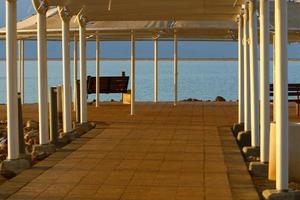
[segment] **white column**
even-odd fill
[[[275,42],[276,50],[275,54],[276,66],[275,76],[276,82],[276,114],[275,118],[276,124],[276,190],[288,190],[288,99],[288,95],[287,88],[288,86],[287,71],[288,66],[287,53],[287,2],[284,0],[275,0]]]
[[[25,65],[25,56],[24,52],[25,46],[24,40],[21,40],[21,53],[20,51],[21,55],[20,54],[21,58],[20,63],[21,61],[20,70],[21,79],[20,77],[21,83],[20,82],[21,96],[21,101],[23,105],[25,101],[24,97],[25,99],[25,84],[24,86],[25,82],[24,80],[25,78],[25,73],[24,69]]]
[[[156,103],[158,100],[158,39],[155,39],[154,42],[154,100],[152,100]]]
[[[275,89],[276,85],[275,75],[276,69],[276,61],[275,59],[276,55],[275,57],[276,52],[275,41],[275,35],[274,33],[272,38],[273,40],[273,107],[272,105],[273,109],[273,122],[277,121],[276,120],[275,118],[276,114],[276,97],[275,92],[276,94],[276,87]]]
[[[8,143],[8,153],[7,158],[8,160],[15,159],[19,159],[19,146],[18,123],[18,107],[17,84],[17,51],[16,47],[17,43],[16,38],[16,0],[6,0],[6,63],[7,67],[6,70],[7,92],[7,127],[8,135],[7,133]]]
[[[77,69],[78,71],[77,66],[77,59],[78,61],[77,52],[78,45],[76,35],[74,32],[74,44],[73,61],[73,111],[76,111],[77,101]]]
[[[80,117],[81,123],[83,123],[87,122],[87,86],[86,79],[87,81],[86,66],[86,44],[85,31],[86,25],[85,18],[81,16],[80,16],[78,20],[79,22],[79,32],[80,52]]]
[[[97,33],[96,38],[96,107],[100,106],[99,105],[100,99],[99,95],[100,83],[99,79],[100,75],[100,54],[99,37]]]
[[[244,64],[243,45],[243,20],[242,15],[239,15],[238,20],[238,91],[239,106],[238,109],[238,117],[239,123],[244,123]]]
[[[251,146],[256,147],[260,146],[259,122],[259,88],[258,67],[258,57],[257,53],[258,47],[258,39],[257,20],[257,16],[256,12],[257,8],[256,4],[256,0],[250,0],[249,3],[249,36],[250,58],[250,83],[251,93],[250,97],[251,101]]]
[[[24,99],[24,40],[19,40],[18,43],[18,74],[18,92],[21,93],[21,101],[23,105]]]
[[[270,102],[269,94],[270,96],[269,87],[270,71],[269,66],[269,44],[270,38],[269,33],[270,35],[269,28],[269,0],[260,0],[260,58],[260,128],[260,162],[269,162],[269,145],[270,123],[270,105],[269,100]]]
[[[251,127],[251,123],[250,96],[250,73],[249,54],[249,46],[248,41],[249,35],[248,16],[248,7],[246,4],[243,17],[244,21],[244,32],[243,36],[244,46],[244,106],[244,130],[246,131],[250,131]]]
[[[71,109],[72,105],[71,94],[71,79],[70,58],[70,40],[69,25],[70,19],[67,12],[69,12],[64,8],[59,8],[60,10],[60,14],[62,22],[62,45],[63,73],[63,131],[66,132],[70,132],[72,129],[72,116]]]
[[[131,35],[131,76],[130,74],[131,80],[131,115],[134,115],[135,111],[134,107],[135,101],[135,37],[133,32]]]
[[[177,49],[178,51],[178,45],[177,36],[178,35],[174,34],[174,70],[173,68],[174,76],[174,80],[173,84],[174,88],[174,105],[175,107],[177,103],[178,87],[178,60],[177,56],[178,54]]]
[[[37,32],[38,64],[38,85],[39,119],[39,141],[40,145],[49,143],[49,135],[48,112],[48,91],[47,68],[47,47],[46,24],[46,19],[47,5],[43,1],[33,0],[34,6],[37,12]]]

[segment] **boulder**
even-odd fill
[[[216,102],[225,102],[227,100],[221,96],[217,96],[215,99]]]
[[[32,120],[28,120],[26,123],[26,128],[30,128],[36,130],[40,129],[39,128],[39,123],[36,121]]]
[[[25,133],[24,136],[25,140],[27,140],[31,138],[37,138],[39,136],[39,132],[36,130],[32,130],[30,131]]]

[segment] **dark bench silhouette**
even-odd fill
[[[100,81],[100,89],[99,93],[107,93],[105,94],[112,93],[127,93],[127,89],[129,80],[129,76],[125,76],[125,73],[122,73],[122,76],[107,76],[99,77]],[[87,76],[87,93],[90,94],[96,93],[96,77]]]
[[[300,84],[296,83],[290,83],[292,84],[288,84],[288,101],[291,102],[295,102],[297,105],[297,115],[299,116],[300,112],[299,114],[300,97]],[[270,84],[270,96],[273,97],[274,95],[274,88],[273,84]],[[273,99],[270,100],[273,101]]]

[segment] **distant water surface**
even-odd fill
[[[188,98],[193,98],[207,100],[212,100],[219,95],[228,100],[237,100],[237,61],[179,61],[178,66],[178,97],[180,100]],[[152,101],[153,97],[153,61],[136,61],[136,101]],[[173,61],[159,61],[159,101],[171,101],[173,98]],[[25,103],[33,103],[37,102],[37,61],[25,61]],[[123,70],[128,76],[130,73],[130,61],[117,61],[101,61],[101,76],[119,76]],[[61,61],[48,61],[48,77],[49,87],[57,85],[62,83],[62,65]],[[6,103],[6,75],[5,62],[0,60],[0,103]],[[289,82],[300,82],[299,62],[289,62]],[[112,99],[119,100],[120,94],[101,94],[101,101],[108,101]],[[87,61],[88,75],[95,75],[95,61]],[[95,95],[90,95],[89,100],[95,99]],[[131,88],[129,83],[128,89]],[[71,61],[71,69],[73,64]],[[73,70],[72,75],[73,78]]]

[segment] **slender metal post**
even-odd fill
[[[77,87],[76,96],[77,94],[76,100],[77,98],[76,102],[77,106],[76,104],[77,111],[76,109],[76,122],[80,123],[81,119],[80,121],[80,112],[81,114],[80,109],[80,95],[81,97],[80,92],[80,80],[77,80],[76,83],[76,89]]]
[[[260,0],[260,58],[260,99],[261,97],[260,104],[260,135],[260,161],[264,163],[269,161],[269,146],[270,124],[270,101],[269,94],[270,96],[269,87],[270,72],[269,65],[269,44],[270,38],[269,33],[270,35],[269,26],[269,0]]]
[[[62,85],[59,85],[55,88],[57,88],[57,109],[58,121],[60,125],[63,123],[63,112],[62,97],[63,99],[62,94]]]
[[[86,21],[84,17],[80,15],[78,20],[79,22],[79,28],[80,48],[80,117],[81,123],[83,123],[87,122],[87,84],[86,65],[86,44],[85,31]]]
[[[17,69],[18,73],[18,93],[21,93],[21,50],[22,52],[21,47],[22,49],[21,44],[21,40],[18,40],[18,46],[17,44],[18,48],[18,71]]]
[[[174,86],[174,105],[175,107],[177,103],[178,89],[178,57],[177,59],[178,51],[177,53],[178,48],[178,44],[177,37],[176,33],[174,33],[174,64],[173,62],[174,66],[174,84],[173,82]]]
[[[55,146],[58,142],[58,129],[57,112],[57,92],[56,87],[51,87],[50,90],[50,139],[51,143],[55,144]]]
[[[46,19],[47,5],[43,4],[36,8],[37,14],[37,19],[38,31],[37,35],[38,57],[38,90],[39,112],[39,143],[42,144],[47,144],[49,141],[49,137],[48,110],[48,91],[47,68],[47,47],[46,24]]]
[[[68,11],[64,8],[60,8],[60,15],[62,22],[62,49],[63,57],[62,55],[63,61],[63,131],[66,132],[70,132],[72,129],[71,106],[72,108],[71,97],[71,79],[70,58],[70,41],[69,24],[70,18],[67,13]]]
[[[21,73],[20,71],[21,79],[21,101],[23,105],[25,102],[25,84],[24,86],[25,82],[25,56],[24,52],[25,48],[25,44],[24,40],[21,40],[21,62],[20,60],[21,64],[20,67]]]
[[[135,111],[134,109],[135,99],[135,38],[134,33],[131,33],[131,76],[130,74],[131,78],[131,115],[134,115]]]
[[[243,36],[244,44],[244,101],[245,107],[244,114],[244,130],[246,131],[250,131],[251,127],[251,111],[250,106],[251,108],[250,99],[250,73],[249,54],[249,45],[248,41],[249,35],[248,14],[248,5],[246,4],[245,6],[243,18],[244,20],[244,38]]]
[[[275,73],[276,85],[276,117],[275,115],[276,121],[276,190],[288,190],[288,125],[288,88],[287,69],[288,67],[287,52],[287,4],[286,0],[275,0],[275,43],[276,47],[275,51],[276,69]]]
[[[156,103],[158,100],[158,39],[155,39],[154,42],[154,102]]]
[[[272,37],[273,41],[273,122],[276,122],[276,95],[276,81],[275,77],[276,67],[276,58],[275,60],[276,54],[275,56],[276,52],[276,49],[275,34],[273,34],[273,39]]]
[[[239,57],[238,64],[238,88],[239,92],[238,93],[239,102],[238,106],[239,105],[238,109],[239,123],[244,123],[244,65],[243,46],[243,20],[242,15],[239,15],[238,20],[238,59]]]
[[[21,93],[18,93],[18,116],[19,126],[18,124],[19,130],[19,153],[21,154],[25,154],[25,143],[24,138],[23,123],[23,119],[22,106]]]
[[[73,58],[73,99],[74,97],[73,102],[73,109],[76,113],[77,107],[76,107],[77,105],[77,101],[76,103],[77,97],[77,93],[76,95],[77,89],[77,69],[78,71],[77,67],[77,63],[78,59],[77,54],[78,45],[76,36],[74,33],[74,50],[73,55],[74,53]]]
[[[256,147],[260,146],[259,122],[259,88],[258,67],[258,57],[257,53],[258,47],[258,37],[257,20],[256,9],[257,11],[256,0],[250,0],[249,3],[249,35],[250,41],[249,39],[250,45],[249,43],[250,51],[250,83],[251,93],[250,97],[251,101],[251,146]]]
[[[100,53],[99,40],[99,36],[97,33],[96,38],[96,107],[100,106],[99,105],[100,99],[99,95],[100,87],[100,79],[99,81],[100,75]]]
[[[18,70],[19,75],[18,78],[18,92],[22,93],[21,94],[21,99],[22,105],[24,102],[24,40],[19,40],[18,43],[18,59],[19,65]]]
[[[18,107],[17,84],[17,71],[16,42],[17,44],[16,37],[16,0],[6,0],[6,31],[7,35],[6,36],[6,61],[7,67],[6,71],[7,91],[7,126],[8,136],[7,134],[8,142],[8,152],[7,159],[19,159],[19,137],[18,133],[19,129],[18,124]]]

